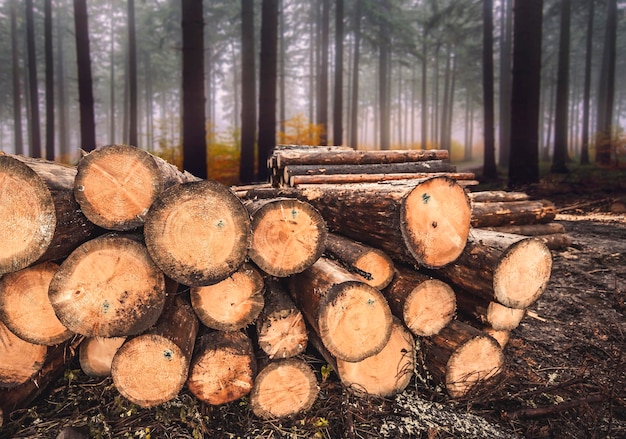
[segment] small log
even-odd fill
[[[503,350],[507,344],[511,335],[510,331],[504,330],[497,330],[488,326],[483,328],[484,332],[495,339]]]
[[[153,262],[143,244],[130,237],[112,233],[91,240],[81,245],[62,263],[52,279],[49,289],[49,299],[58,318],[70,331],[90,337],[112,337],[133,335],[143,332],[157,321],[163,309],[166,296],[164,275]]]
[[[441,160],[429,160],[428,161],[397,163],[388,163],[360,164],[356,165],[346,164],[335,165],[331,164],[325,165],[316,164],[302,165],[291,165],[283,167],[283,175],[284,181],[289,181],[290,176],[303,175],[309,176],[318,175],[357,174],[390,174],[401,173],[405,174],[418,173],[449,172],[456,172],[456,166],[450,164]]]
[[[198,178],[188,173],[181,172],[173,165],[160,158],[134,146],[117,144],[104,146],[83,156],[78,163],[74,187],[74,194],[84,213],[90,221],[105,229],[121,231],[134,229],[143,226],[145,216],[158,195],[165,189],[177,183],[198,180]]]
[[[4,234],[0,242],[0,275],[20,270],[38,262],[52,261],[65,257],[80,244],[100,233],[99,229],[86,218],[73,196],[73,184],[76,168],[45,160],[7,154],[0,152],[0,228]]]
[[[359,396],[363,394],[383,397],[391,397],[403,391],[409,384],[413,376],[416,355],[415,342],[412,335],[398,319],[394,317],[391,336],[382,351],[359,362],[349,362],[338,359],[336,369],[343,384]]]
[[[106,377],[111,375],[111,366],[113,358],[126,339],[126,337],[88,337],[83,340],[79,347],[79,361],[82,371],[87,375],[93,377]]]
[[[289,278],[289,291],[296,304],[300,309],[311,326],[319,335],[326,348],[336,357],[348,361],[360,361],[381,351],[389,339],[392,320],[391,311],[383,295],[377,290],[365,283],[336,263],[322,256],[313,266],[301,273]]]
[[[294,175],[284,182],[290,186],[296,186],[308,184],[342,184],[365,183],[371,183],[389,181],[423,179],[433,177],[446,177],[454,179],[461,185],[465,184],[470,185],[478,184],[478,182],[474,182],[475,177],[475,173],[445,172],[438,172],[430,173],[422,172],[420,173],[405,173],[383,174],[347,174],[325,175]]]
[[[386,287],[391,281],[394,275],[394,264],[391,258],[387,254],[380,250],[343,236],[330,233],[326,240],[326,254],[335,259],[349,271],[354,273],[369,285],[380,290]]]
[[[455,263],[431,272],[433,276],[440,278],[474,295],[482,297],[486,300],[498,302],[506,307],[524,309],[533,304],[544,292],[550,277],[552,265],[552,257],[549,249],[542,241],[536,238],[477,229],[472,229],[464,251]]]
[[[393,258],[406,262],[430,268],[438,268],[455,260],[463,250],[469,232],[470,208],[464,189],[452,179],[445,177],[435,177],[422,180],[346,185],[308,185],[298,187],[299,197],[305,199],[318,209],[326,221],[330,231],[343,235],[380,249]]]
[[[225,186],[215,181],[205,180],[177,185],[163,191],[152,205],[145,219],[144,233],[147,247],[154,261],[168,276],[182,284],[190,286],[200,286],[209,285],[225,279],[240,268],[246,257],[250,240],[250,222],[248,214],[240,200]]]
[[[0,361],[0,388],[13,388],[26,382],[37,374],[45,362],[48,349],[45,345],[34,344],[21,339],[8,329],[4,323],[0,320],[0,346],[2,346],[2,361]]]
[[[223,331],[233,331],[245,327],[253,322],[258,316],[264,305],[264,280],[259,271],[250,264],[244,264],[241,268],[227,278],[215,284],[201,287],[191,287],[190,292],[191,303],[196,314],[202,323],[210,328]]]
[[[285,417],[305,412],[311,408],[317,398],[319,391],[317,379],[313,370],[305,361],[299,358],[289,358],[270,362],[257,375],[250,397],[250,407],[255,415],[266,420]]]
[[[287,291],[276,281],[268,278],[266,282],[265,304],[255,324],[259,347],[265,352],[270,360],[295,356],[301,353],[306,349],[308,341],[308,333],[303,315],[289,296]]]
[[[475,386],[484,385],[485,381],[497,375],[502,371],[504,363],[504,357],[502,349],[496,340],[478,329],[454,319],[450,324],[433,337],[423,340],[426,365],[436,381],[444,384],[447,392],[452,398],[459,398],[468,394]]]
[[[212,405],[220,405],[234,401],[250,393],[253,386],[257,368],[256,359],[251,341],[245,333],[240,331],[215,331],[201,336],[197,341],[194,355],[191,363],[187,385],[190,391],[200,400]]]
[[[565,248],[571,246],[572,240],[570,236],[566,234],[561,233],[557,233],[557,234],[537,235],[534,237],[544,242],[549,249],[553,250],[557,250]]]
[[[157,324],[147,332],[126,341],[117,352],[112,360],[111,373],[115,385],[120,394],[132,402],[142,407],[151,407],[173,399],[180,392],[188,377],[189,368],[199,324],[193,309],[181,297],[176,297],[171,305],[165,309]]]
[[[548,223],[554,220],[557,212],[553,202],[546,200],[540,200],[532,201],[489,202],[480,203],[474,201],[471,206],[472,212],[471,223],[472,227],[479,228],[509,225],[544,223]]]
[[[526,309],[514,308],[507,307],[497,302],[487,300],[483,297],[468,293],[458,288],[457,293],[457,306],[460,312],[477,322],[489,326],[495,330],[510,331],[516,328],[526,314]]]
[[[412,333],[419,336],[431,336],[436,334],[453,319],[456,309],[456,298],[455,293],[449,285],[442,281],[403,266],[397,266],[394,278],[390,285],[382,291],[387,300],[394,315],[401,319]]]
[[[31,343],[44,345],[48,346],[58,344],[69,339],[73,334],[58,319],[48,297],[49,285],[59,266],[52,262],[45,262],[25,268],[19,271],[7,274],[0,279],[0,320],[15,334],[22,339]]]
[[[562,223],[553,222],[540,224],[527,224],[513,225],[489,227],[484,227],[484,229],[505,233],[509,233],[527,236],[549,235],[554,234],[565,234],[566,232],[565,228]]]
[[[499,191],[480,191],[472,192],[468,193],[468,197],[472,203],[484,202],[500,202],[519,201],[523,201],[530,200],[530,196],[526,193],[522,192],[506,191]]]
[[[327,229],[324,220],[318,211],[308,203],[300,200],[287,198],[251,201],[244,203],[252,218],[252,239],[248,254],[251,260],[265,272],[276,277],[285,277],[302,271],[314,263],[324,251],[327,233]]]

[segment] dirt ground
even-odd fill
[[[129,403],[117,394],[110,379],[91,379],[80,373],[76,362],[54,386],[28,409],[14,413],[13,421],[0,429],[0,438],[55,438],[64,427],[73,426],[88,437],[101,438],[258,438],[406,438],[626,438],[626,245],[626,213],[610,212],[611,203],[622,194],[574,197],[561,194],[553,197],[560,211],[556,221],[562,222],[572,239],[570,248],[553,252],[553,271],[547,290],[513,332],[505,349],[506,369],[489,388],[459,401],[452,401],[419,371],[407,389],[393,399],[357,398],[342,388],[334,374],[320,380],[321,394],[312,410],[290,419],[275,421],[260,421],[251,414],[245,399],[219,407],[202,406],[185,390],[174,400],[152,409],[142,409]],[[306,357],[319,374],[325,362],[310,351]]]

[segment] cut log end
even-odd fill
[[[414,288],[406,299],[403,312],[403,318],[407,326],[413,334],[420,336],[431,336],[440,332],[454,317],[456,309],[456,295],[450,286],[444,282],[436,279],[430,279],[424,281]]]
[[[446,389],[450,396],[454,398],[458,398],[467,394],[474,386],[495,376],[501,372],[504,362],[504,358],[501,347],[496,340],[487,335],[481,336],[480,335],[472,338],[466,342],[451,355],[447,363],[447,370],[445,379]]]
[[[303,315],[295,308],[291,310],[286,310],[282,313],[276,313],[266,316],[262,322],[257,321],[258,342],[261,349],[267,354],[270,359],[290,358],[303,352],[308,344],[308,340],[306,326]]]
[[[419,264],[429,268],[438,268],[456,260],[463,250],[469,233],[471,214],[470,204],[464,189],[455,181],[446,177],[434,177],[423,182],[415,187],[404,201],[401,217],[401,226],[403,235],[408,244],[409,249]]]
[[[0,321],[0,346],[2,346],[2,361],[0,361],[0,387],[9,388],[15,387],[27,381],[37,373],[42,367],[46,358],[48,348],[46,346],[34,344],[23,340],[14,334]]]
[[[74,194],[84,213],[90,221],[104,228],[114,230],[129,230],[142,226],[147,212],[156,197],[162,190],[162,183],[157,165],[149,153],[130,145],[110,145],[87,154],[78,162],[78,172],[75,180]]]
[[[337,371],[343,384],[353,392],[358,395],[366,394],[383,397],[390,397],[404,390],[408,385],[412,377],[415,364],[415,343],[411,334],[397,318],[393,322],[390,338],[382,351],[359,362],[349,362],[337,359]]]
[[[495,297],[498,302],[508,307],[513,308],[525,309],[531,305],[542,295],[546,288],[551,274],[552,264],[552,257],[549,249],[542,241],[536,238],[530,238],[521,240],[509,247],[494,270],[493,285]]]
[[[127,341],[117,352],[112,361],[111,372],[116,389],[128,400],[142,407],[151,407],[170,400],[176,396],[183,386],[187,378],[189,364],[188,360],[180,348],[172,341],[165,337],[154,334],[148,334]]]
[[[47,186],[37,173],[21,161],[10,156],[2,155],[0,159],[0,203],[3,207],[0,211],[0,228],[2,232],[2,238],[0,242],[0,275],[22,269],[37,261],[45,252],[52,241],[56,226],[56,215],[54,201]]]
[[[225,186],[215,181],[204,180],[174,186],[164,191],[153,204],[146,218],[144,232],[147,246],[154,261],[171,278],[185,285],[194,286],[205,286],[221,281],[236,271],[243,263],[247,254],[250,234],[250,220],[247,212],[237,197]]]
[[[253,413],[260,418],[266,419],[281,418],[304,412],[311,408],[318,396],[319,389],[316,377],[310,366],[302,360],[294,358],[270,362],[258,375],[250,396],[250,403]]]
[[[380,251],[373,250],[366,253],[362,257],[355,261],[354,266],[358,271],[357,272],[364,280],[367,284],[377,289],[384,289],[391,281],[394,274],[393,263],[387,255]]]
[[[97,337],[84,338],[79,347],[79,362],[82,370],[86,375],[94,377],[105,377],[111,375],[111,366],[113,358],[126,339],[125,337],[113,337],[109,338]]]
[[[321,339],[326,347],[336,358],[348,361],[360,361],[381,351],[390,337],[392,326],[392,318],[389,306],[383,295],[377,290],[364,283],[353,281],[335,285],[321,301],[318,319],[318,325]]]
[[[509,331],[516,328],[526,314],[526,309],[512,308],[507,307],[497,302],[490,302],[487,308],[486,315],[487,322],[495,331]]]

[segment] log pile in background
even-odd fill
[[[319,392],[316,374],[301,354],[312,345],[331,365],[344,385],[357,394],[390,396],[404,390],[415,372],[417,350],[422,348],[427,367],[452,397],[461,397],[503,369],[505,341],[533,302],[544,292],[552,264],[544,240],[484,229],[495,227],[526,227],[538,223],[555,227],[550,202],[532,202],[522,193],[465,193],[474,176],[457,173],[447,162],[447,151],[357,151],[341,147],[309,148],[278,148],[269,163],[273,184],[228,188],[216,182],[198,179],[139,149],[116,144],[85,155],[76,168],[0,154],[0,226],[34,240],[23,246],[14,240],[0,242],[0,341],[14,351],[0,362],[0,389],[1,410],[5,416],[33,400],[32,378],[45,383],[62,369],[58,351],[67,363],[80,344],[80,365],[91,376],[110,376],[122,396],[146,408],[172,399],[184,385],[201,401],[218,406],[249,394],[251,410],[262,419],[286,416],[311,408]],[[16,309],[27,307],[14,292],[21,288],[46,322],[23,324]],[[25,185],[45,201],[27,205],[13,193]],[[47,231],[44,237],[32,233],[37,228]],[[75,211],[63,214],[63,202]]]

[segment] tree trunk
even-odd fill
[[[4,155],[0,153],[0,179],[3,189],[0,194],[0,228],[6,232],[0,242],[0,275],[22,269],[34,263],[59,259],[68,255],[80,244],[99,233],[96,227],[86,219],[72,195],[73,185],[76,168],[38,159],[33,159],[22,156]]]
[[[394,278],[390,285],[382,291],[385,296],[394,315],[401,319],[411,332],[418,336],[432,336],[440,332],[454,317],[456,309],[456,302],[455,293],[450,286],[439,280],[407,267],[397,266]]]
[[[70,146],[68,122],[68,107],[66,101],[65,55],[64,44],[64,32],[61,31],[62,27],[61,14],[57,14],[57,27],[59,30],[57,33],[57,49],[56,53],[57,65],[57,92],[58,96],[56,112],[58,116],[58,139],[60,158],[61,163],[71,163],[70,154]]]
[[[29,95],[30,119],[29,127],[30,139],[30,154],[32,157],[41,158],[41,137],[40,130],[39,99],[37,72],[37,62],[35,48],[34,23],[33,12],[33,0],[26,0],[25,4],[26,8],[26,37],[27,41],[28,73]]]
[[[315,164],[321,167],[333,164],[337,165],[378,164],[384,164],[434,160],[447,160],[449,157],[449,152],[444,150],[412,150],[364,151],[337,149],[328,150],[313,148],[308,150],[276,151],[276,166],[280,169],[292,165],[300,165]]]
[[[337,0],[335,3],[335,62],[333,113],[333,145],[343,145],[343,53],[344,17],[344,0]]]
[[[352,148],[358,149],[358,135],[359,89],[359,80],[360,74],[359,70],[361,31],[361,0],[356,0],[355,2],[354,21],[354,47],[353,58],[352,77],[351,108],[350,116],[351,118],[350,127],[350,136],[349,143]]]
[[[496,301],[507,307],[523,309],[533,304],[544,292],[550,277],[552,264],[551,253],[544,243],[538,239],[478,229],[472,229],[466,246],[462,254],[454,264],[432,271],[433,275],[469,292],[490,301]]]
[[[390,89],[389,82],[391,41],[390,41],[388,16],[390,12],[390,5],[388,0],[382,0],[379,6],[381,9],[378,18],[379,24],[379,38],[378,40],[379,48],[378,72],[379,102],[380,137],[379,150],[390,150]]]
[[[315,264],[303,272],[289,278],[289,290],[296,303],[313,329],[320,337],[325,346],[335,357],[349,361],[360,361],[381,351],[389,338],[391,327],[391,312],[385,299],[379,291],[363,282],[336,263],[321,257]]]
[[[207,178],[207,152],[205,106],[204,71],[204,33],[203,6],[202,2],[191,0],[182,0],[182,23],[183,57],[182,79],[183,107],[182,111],[183,153],[183,168],[199,178]]]
[[[319,30],[320,34],[320,58],[318,61],[318,70],[316,116],[316,123],[320,129],[320,145],[327,145],[328,129],[328,78],[329,74],[328,70],[329,46],[329,14],[330,4],[329,0],[320,0],[322,11]]]
[[[496,179],[498,175],[495,158],[494,96],[493,61],[493,0],[483,0],[483,84],[484,118],[484,153],[483,176],[488,179]]]
[[[191,288],[190,295],[192,306],[197,316],[204,325],[210,328],[222,331],[233,331],[243,328],[254,322],[259,315],[264,305],[264,282],[261,273],[251,265],[244,264],[240,269],[227,278],[212,285]]]
[[[8,329],[4,323],[0,320],[0,344],[3,348],[3,358],[0,364],[0,388],[14,388],[25,383],[36,375],[42,368],[46,359],[48,346],[31,343],[20,338]],[[4,400],[0,398],[1,404],[4,405]]]
[[[143,226],[145,217],[153,203],[164,190],[176,184],[196,180],[196,177],[188,173],[182,173],[173,165],[160,158],[133,146],[125,145],[108,145],[86,155],[79,161],[74,186],[74,195],[88,219],[97,225],[106,229],[122,231],[135,229]]]
[[[561,0],[559,49],[558,62],[557,89],[556,99],[555,120],[554,152],[551,171],[557,173],[567,173],[568,171],[566,164],[568,160],[568,115],[569,106],[568,102],[569,88],[569,76],[570,28],[571,5],[570,0]]]
[[[128,0],[127,6],[128,18],[128,60],[129,100],[129,144],[138,147],[138,119],[137,64],[135,18],[135,11],[134,0]]]
[[[241,137],[241,148],[239,176],[239,180],[243,183],[250,183],[255,181],[255,149],[256,127],[256,105],[255,54],[254,11],[254,0],[241,0],[241,46],[242,68]]]
[[[210,285],[226,278],[239,269],[246,258],[250,237],[250,222],[247,212],[240,201],[229,188],[215,181],[203,180],[174,186],[162,192],[152,205],[145,219],[144,234],[147,247],[153,260],[169,277],[185,285],[192,286]]]
[[[126,337],[90,337],[84,339],[79,347],[79,359],[81,370],[87,375],[93,377],[106,377],[111,376],[111,367],[114,356],[125,341]]]
[[[588,8],[586,39],[586,45],[584,75],[583,108],[582,125],[581,151],[580,164],[589,164],[589,147],[590,105],[591,77],[591,70],[593,43],[593,28],[595,11],[594,6],[596,1],[590,1]]]
[[[44,5],[44,23],[45,45],[45,90],[46,112],[46,137],[45,144],[46,160],[55,160],[55,146],[54,142],[55,138],[54,103],[54,72],[53,49],[52,24],[52,0],[45,0]]]
[[[459,398],[468,394],[478,386],[485,385],[485,381],[497,375],[502,371],[504,364],[504,357],[501,348],[495,339],[483,333],[479,330],[457,320],[454,320],[437,335],[429,339],[424,339],[426,366],[437,382],[444,384],[449,395],[453,398]]]
[[[17,18],[16,8],[17,0],[11,0],[10,6],[11,34],[12,70],[12,85],[13,109],[14,131],[14,138],[15,154],[24,155],[24,146],[22,129],[20,81],[18,43]]]
[[[553,202],[546,200],[541,200],[533,201],[530,200],[526,201],[516,201],[488,202],[482,203],[476,202],[472,203],[472,213],[471,226],[480,228],[509,225],[517,225],[549,223],[555,218],[557,212]]]
[[[253,387],[257,368],[256,359],[251,341],[245,333],[240,331],[215,331],[203,335],[197,340],[187,382],[187,387],[198,399],[212,405],[222,405],[236,400],[249,394]]]
[[[269,278],[266,281],[265,304],[255,324],[259,347],[265,352],[270,360],[293,357],[304,352],[308,343],[308,333],[302,313],[296,306],[286,290],[276,281]]]
[[[40,264],[34,265],[19,271],[7,274],[0,279],[0,318],[8,328],[12,332],[23,340],[31,343],[49,346],[58,344],[69,339],[73,334],[57,318],[48,297],[48,289],[51,281],[59,266],[51,261]]]
[[[166,298],[164,275],[152,261],[144,245],[128,237],[112,234],[108,234],[84,243],[68,256],[53,277],[49,289],[49,298],[55,313],[64,326],[76,333],[91,337],[97,336],[110,337],[133,335],[143,332],[155,323],[161,314]]]
[[[281,199],[249,201],[245,205],[251,217],[252,237],[250,248],[248,252],[249,258],[265,272],[273,276],[286,277],[301,272],[310,266],[320,257],[324,250],[327,233],[325,221],[317,210],[307,202],[286,198]]]
[[[178,296],[171,305],[165,309],[154,328],[143,334],[126,341],[114,356],[111,371],[114,385],[125,398],[141,407],[152,407],[175,398],[186,382],[199,324],[191,307]]]
[[[511,123],[511,98],[512,38],[512,16],[513,0],[507,0],[502,3],[502,15],[501,19],[502,27],[502,39],[500,49],[500,78],[499,101],[499,110],[500,114],[499,121],[499,165],[508,170],[510,153]]]
[[[425,25],[422,35],[422,67],[421,90],[421,149],[426,150],[428,146],[428,106],[427,83],[427,57],[428,53],[427,38],[427,28]]]
[[[335,234],[328,234],[326,241],[326,253],[331,257],[336,260],[345,268],[350,272],[356,274],[362,281],[375,288],[381,290],[391,282],[394,275],[394,264],[390,257],[381,250],[365,245],[360,242]]]

